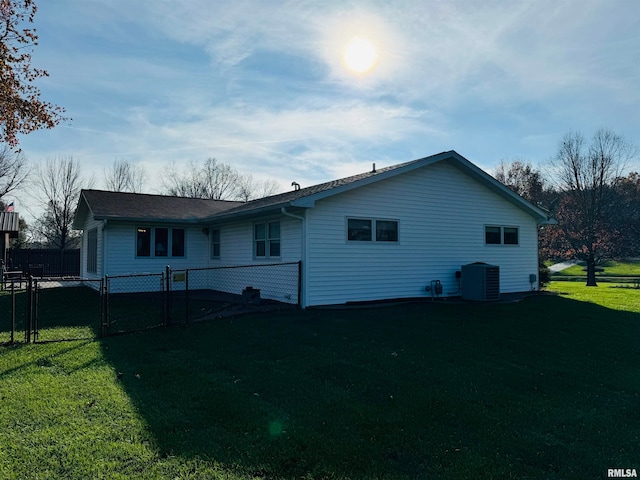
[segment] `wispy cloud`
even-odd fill
[[[640,15],[635,0],[619,0],[613,9],[607,0],[532,0],[519,2],[487,1],[426,2],[415,0],[328,1],[322,2],[239,0],[222,4],[205,0],[161,0],[133,2],[122,0],[60,1],[43,4],[37,21],[42,23],[38,60],[53,74],[43,85],[43,93],[66,106],[74,121],[69,128],[34,134],[25,140],[25,150],[32,155],[72,154],[101,170],[118,156],[146,163],[154,169],[171,160],[180,163],[212,156],[257,174],[308,183],[357,172],[372,161],[394,163],[454,147],[481,164],[517,156],[544,158],[555,146],[555,139],[569,129],[588,129],[605,125],[638,140],[640,117],[640,66],[634,60],[640,44]],[[371,74],[356,77],[345,69],[340,56],[347,41],[355,35],[367,37],[378,48],[379,62]]]

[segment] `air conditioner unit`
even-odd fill
[[[474,264],[463,265],[462,268],[461,282],[462,298],[466,300],[481,301],[498,301],[500,297],[499,266],[482,263],[472,263]]]

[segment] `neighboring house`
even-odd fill
[[[0,258],[2,267],[9,270],[7,260],[7,251],[9,247],[10,239],[14,238],[18,238],[19,230],[19,213],[11,211],[9,212],[5,211],[0,213]]]
[[[302,261],[301,303],[302,307],[361,301],[432,296],[425,288],[438,279],[442,286],[442,296],[460,295],[458,271],[466,264],[481,262],[499,266],[499,285],[501,293],[526,291],[532,288],[532,276],[538,273],[538,225],[553,222],[545,211],[526,201],[453,150],[421,159],[245,203],[87,190],[82,191],[73,228],[84,230],[82,248],[82,275],[91,278],[129,273],[159,272],[168,264],[174,269]]]

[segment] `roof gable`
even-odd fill
[[[495,193],[533,217],[540,223],[555,223],[544,210],[532,204],[521,197],[455,151],[448,151],[419,159],[300,189],[247,202],[239,202],[132,193],[112,192],[97,190],[82,190],[74,223],[74,228],[81,229],[89,214],[93,214],[95,219],[113,219],[135,221],[179,222],[184,223],[212,222],[270,213],[288,207],[312,208],[316,201],[419,169],[440,162],[446,162],[454,166]]]
[[[252,201],[211,216],[209,220],[220,220],[249,215],[254,215],[288,206],[306,208],[312,208],[316,201],[399,175],[440,162],[448,162],[491,190],[535,218],[540,223],[552,221],[544,210],[532,204],[511,190],[455,151],[449,151],[392,166],[371,171],[289,192]]]

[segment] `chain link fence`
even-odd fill
[[[300,305],[300,262],[236,266],[201,268],[188,269],[187,273],[188,307],[188,318],[195,320],[215,316],[221,312],[235,306],[255,307],[259,306],[292,305]]]
[[[251,312],[294,307],[300,305],[301,278],[301,262],[172,270],[169,266],[161,273],[106,276],[102,279],[37,278],[31,276],[3,281],[0,285],[0,343],[48,341],[87,339],[175,324],[179,324]]]
[[[165,273],[147,274],[112,276],[105,276],[106,295],[105,304],[105,320],[102,335],[111,335],[126,332],[141,330],[160,326],[165,323]]]
[[[25,339],[25,323],[27,312],[27,287],[28,281],[25,279],[13,279],[8,281],[3,281],[0,285],[0,344],[8,344]]]
[[[33,278],[32,282],[33,300],[32,320],[33,340],[39,342],[67,340],[92,339],[100,337],[103,315],[103,280],[55,278]]]

